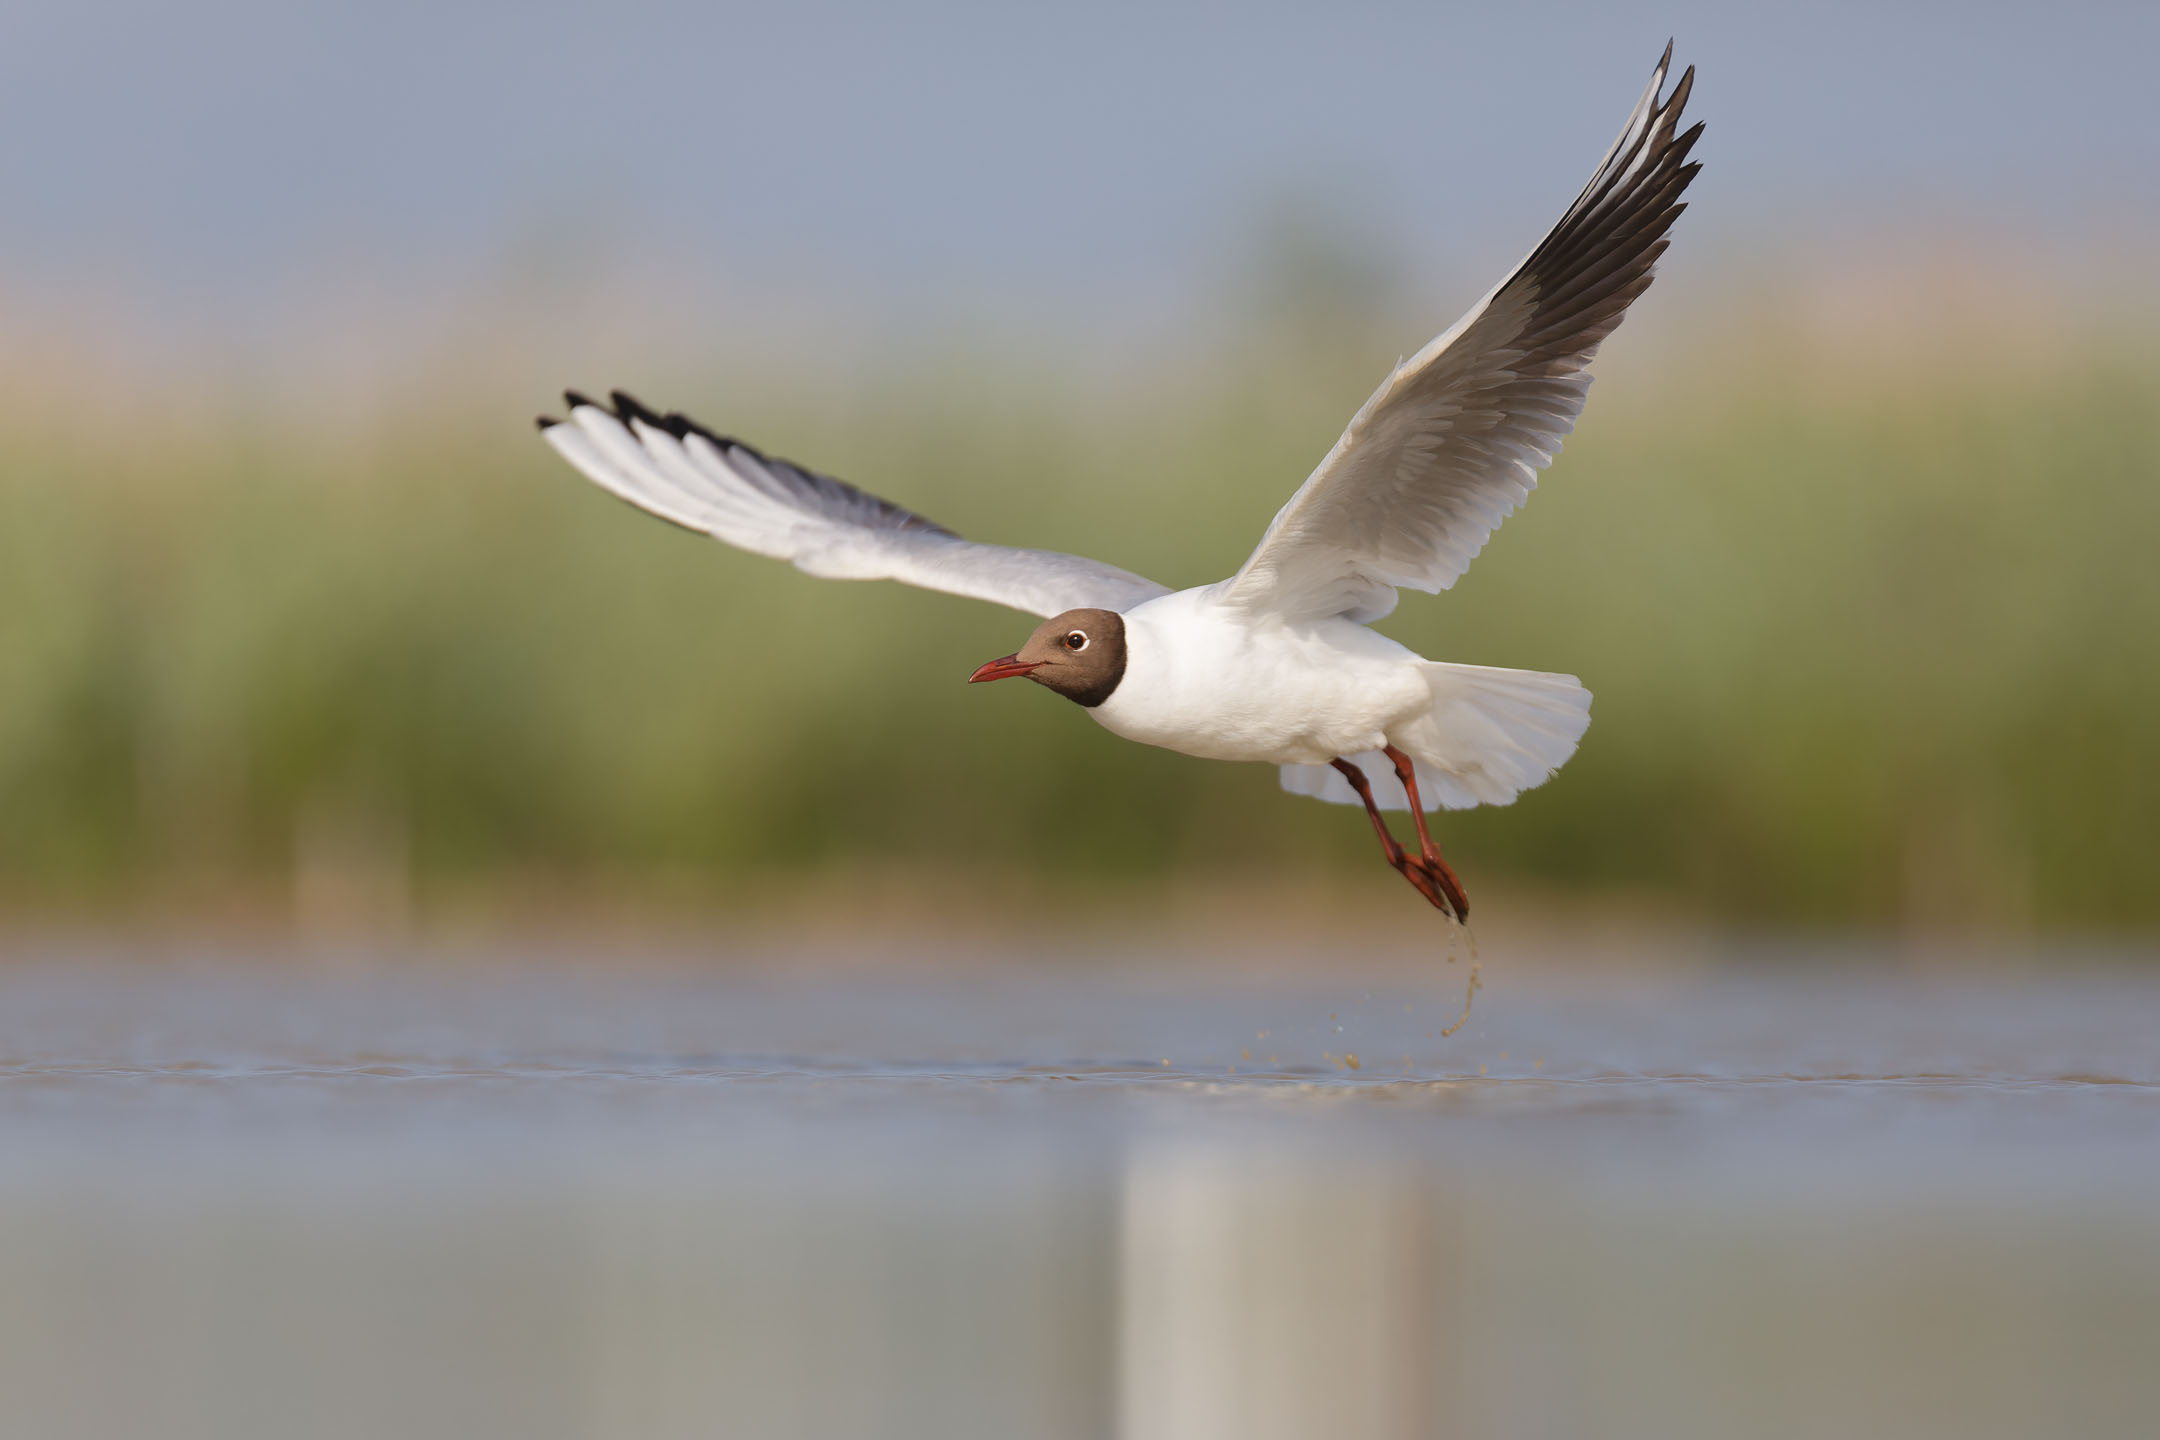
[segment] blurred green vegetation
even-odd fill
[[[312,844],[375,846],[429,897],[529,876],[699,875],[722,898],[776,873],[874,860],[1176,878],[1265,866],[1373,867],[1363,816],[1279,794],[1273,769],[1206,763],[1122,743],[1041,690],[960,683],[1031,628],[1027,617],[899,587],[823,583],[644,519],[573,476],[532,436],[527,416],[548,398],[471,377],[522,372],[477,341],[360,406],[269,405],[215,375],[123,394],[19,355],[0,445],[0,903],[96,907],[194,887],[281,889]],[[2057,327],[2033,346],[1951,330],[1829,336],[1775,306],[1738,307],[1619,336],[1569,450],[1452,594],[1408,597],[1384,629],[1434,657],[1576,672],[1598,696],[1586,744],[1558,779],[1509,808],[1441,819],[1457,868],[1581,888],[1657,892],[1745,922],[2135,929],[2160,923],[2160,346],[2103,325]],[[1089,552],[1179,586],[1227,574],[1397,352],[1423,338],[1358,296],[1284,307],[1207,347],[1110,376],[987,342],[893,365],[682,363],[646,396],[889,495],[973,537]]]

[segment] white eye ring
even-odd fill
[[[1075,630],[1068,633],[1063,639],[1062,643],[1067,650],[1074,653],[1082,652],[1088,647],[1089,638],[1084,631]]]

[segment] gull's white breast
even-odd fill
[[[1429,709],[1432,699],[1419,656],[1397,643],[1347,619],[1254,624],[1250,615],[1218,606],[1207,586],[1152,599],[1124,613],[1128,666],[1111,697],[1091,712],[1100,723],[1122,737],[1204,758],[1284,764],[1316,764],[1386,745],[1389,731]]]

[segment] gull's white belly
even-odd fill
[[[1388,731],[1430,708],[1432,697],[1416,653],[1356,623],[1339,619],[1289,626],[1251,626],[1244,615],[1219,608],[1202,588],[1160,597],[1125,613],[1127,669],[1115,692],[1091,713],[1107,728],[1122,737],[1208,759],[1314,764],[1388,744]]]

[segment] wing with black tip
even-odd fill
[[[1692,68],[1661,98],[1672,50],[1669,44],[1646,92],[1588,186],[1531,255],[1456,325],[1399,366],[1358,412],[1329,454],[1281,511],[1241,570],[1214,591],[1224,604],[1290,621],[1340,615],[1367,622],[1393,610],[1397,586],[1437,593],[1455,583],[1500,523],[1522,503],[1577,421],[1591,381],[1587,364],[1647,287],[1698,165],[1687,158],[1702,126],[1675,133],[1694,78]]]
[[[808,574],[835,579],[893,579],[923,588],[981,599],[1046,618],[1076,607],[1123,610],[1169,592],[1165,587],[1107,564],[1066,554],[971,543],[927,519],[846,483],[762,453],[741,441],[717,435],[678,414],[659,415],[619,391],[606,406],[570,392],[567,420],[540,419],[542,436],[572,465],[611,493],[664,519],[759,554],[789,561]]]

